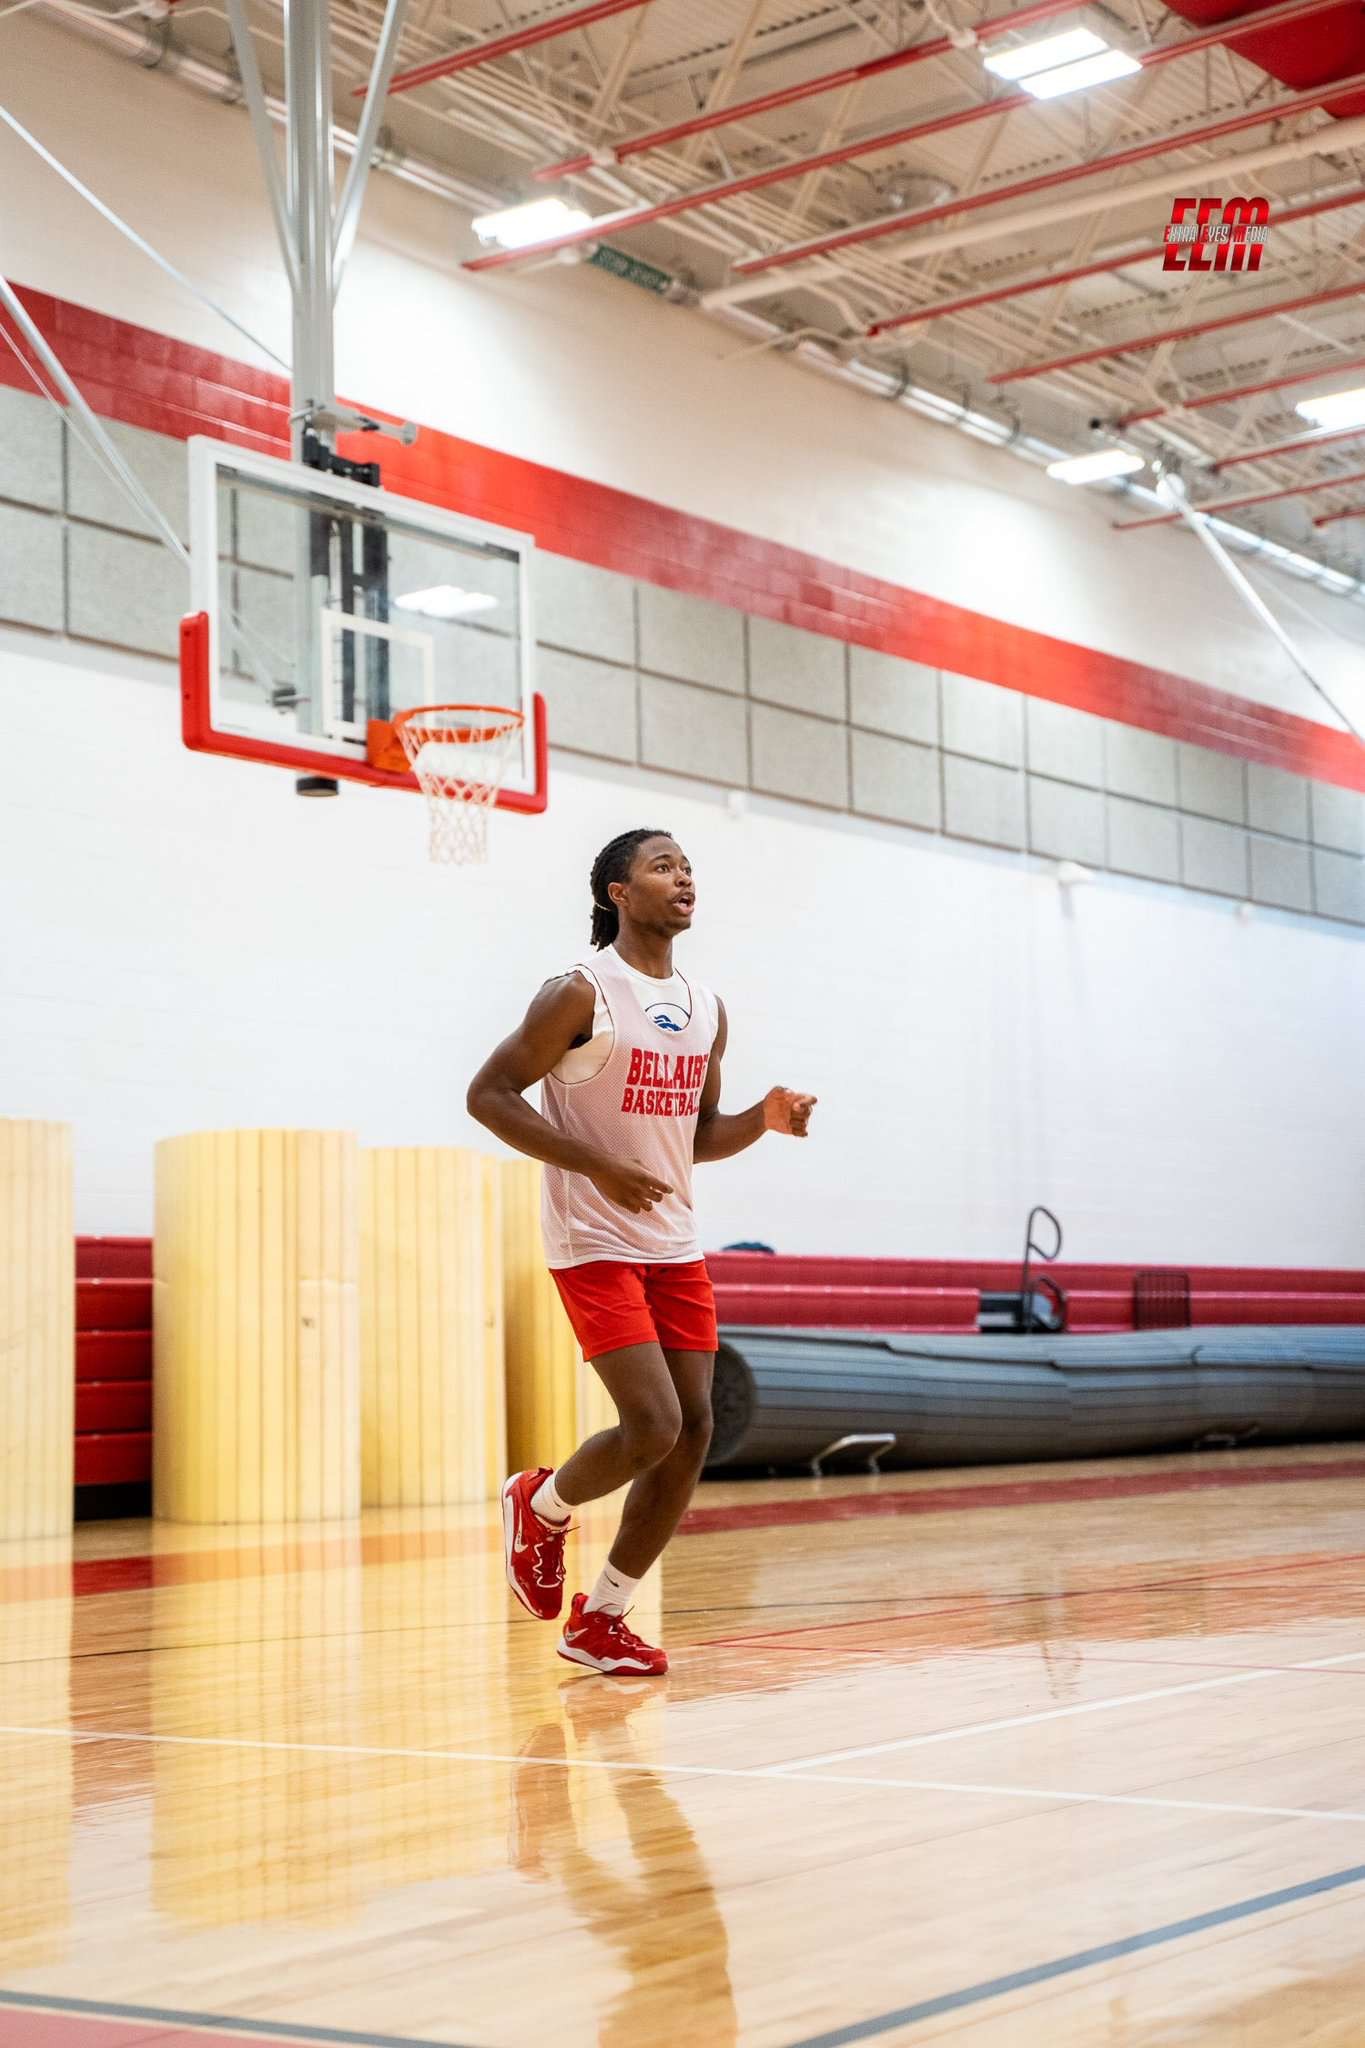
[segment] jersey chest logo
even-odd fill
[[[645,1007],[645,1014],[658,1029],[667,1032],[682,1032],[690,1022],[690,1014],[678,1005],[665,1002],[656,1002]]]

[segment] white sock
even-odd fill
[[[541,1519],[549,1523],[562,1524],[570,1519],[572,1510],[571,1505],[562,1499],[555,1486],[554,1473],[544,1480],[531,1499],[532,1510]]]
[[[585,1604],[585,1611],[601,1610],[619,1616],[626,1612],[640,1582],[619,1572],[608,1563],[604,1567]]]

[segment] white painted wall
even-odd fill
[[[1115,500],[1057,486],[1018,460],[768,356],[735,356],[743,340],[699,315],[663,305],[594,271],[566,269],[471,279],[457,265],[468,245],[467,224],[446,205],[379,174],[372,181],[364,229],[339,306],[338,378],[350,397],[815,552],[967,606],[1321,719],[1330,716],[1266,632],[1252,621],[1199,547],[1181,532],[1114,537]],[[39,137],[165,253],[286,354],[288,306],[246,115],[23,13],[1,24],[6,103]],[[0,208],[0,268],[16,280],[227,353],[246,353],[230,331],[125,245],[11,135],[0,129],[0,190],[24,199]],[[1327,685],[1359,725],[1365,724],[1365,611],[1277,577],[1263,580]]]
[[[0,751],[0,1113],[65,1118],[77,1127],[79,1228],[110,1233],[150,1229],[153,1143],[183,1129],[252,1124],[348,1125],[370,1142],[492,1143],[465,1118],[467,1077],[542,981],[586,950],[589,863],[604,839],[637,822],[680,834],[700,875],[698,925],[679,958],[721,992],[733,1018],[725,1103],[741,1108],[778,1080],[819,1093],[815,1135],[803,1147],[772,1137],[741,1159],[698,1170],[699,1206],[707,1244],[758,1235],[789,1251],[1012,1256],[1029,1203],[1044,1199],[1064,1218],[1069,1256],[1153,1261],[1359,1264],[1365,1228],[1359,1136],[1365,1127],[1365,946],[1359,933],[1268,911],[1243,924],[1230,904],[1111,877],[1066,896],[1047,865],[758,800],[737,823],[717,796],[635,772],[592,775],[556,762],[552,806],[543,820],[496,817],[491,864],[466,873],[429,867],[417,800],[354,790],[332,804],[300,803],[288,775],[183,752],[173,688],[120,663],[79,671],[0,641],[0,730],[26,739]]]

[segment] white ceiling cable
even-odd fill
[[[155,249],[134,229],[101,200],[4,107],[0,105],[0,120],[104,219],[179,285],[288,374],[289,365],[280,355]]]
[[[1158,476],[1157,493],[1169,507],[1177,512],[1213,557],[1219,568],[1254,614],[1272,635],[1301,676],[1355,738],[1365,738],[1318,680],[1293,639],[1219,539],[1212,522],[1191,503],[1183,481],[1174,471],[1165,471]]]

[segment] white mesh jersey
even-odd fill
[[[543,1178],[542,1223],[547,1263],[553,1271],[604,1259],[638,1263],[688,1263],[702,1257],[692,1201],[693,1144],[702,1088],[717,1035],[719,1007],[713,992],[676,974],[662,981],[633,970],[611,947],[574,967],[595,989],[594,1021],[590,1045],[572,1050],[542,1082],[541,1112],[554,1128],[615,1158],[638,1161],[673,1189],[647,1213],[635,1214],[604,1198],[586,1176],[547,1164]]]

